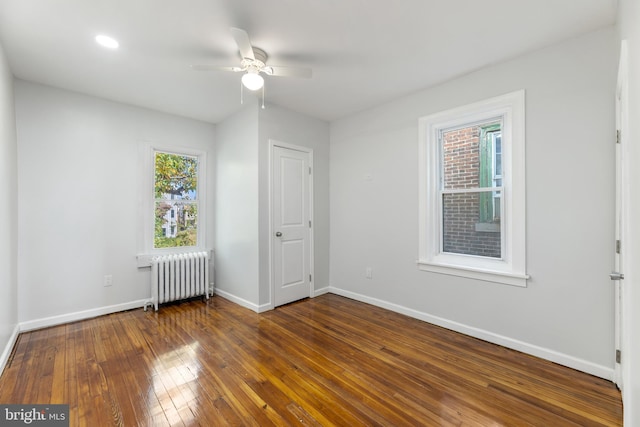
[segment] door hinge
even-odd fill
[[[309,174],[310,176],[312,172],[312,168],[310,167],[308,168],[309,172]]]
[[[621,132],[620,130],[616,130],[616,143],[619,144],[620,144],[621,140]]]
[[[615,249],[616,253],[619,254],[621,253],[621,240],[617,239],[619,240],[616,240]]]
[[[312,276],[310,273],[309,277],[309,281],[312,282]]]
[[[310,219],[308,223],[309,224],[309,228],[313,227],[312,226],[312,223]]]
[[[615,360],[616,358],[616,363],[621,363],[621,350],[617,349],[616,348]]]

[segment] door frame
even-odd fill
[[[305,153],[308,155],[310,171],[309,178],[309,219],[311,222],[311,226],[309,230],[309,272],[311,276],[309,294],[310,298],[315,296],[314,287],[315,280],[314,265],[314,234],[315,226],[313,205],[314,207],[314,172],[313,149],[299,145],[287,143],[273,139],[269,139],[268,167],[269,185],[268,208],[269,256],[269,287],[270,291],[269,304],[270,309],[275,309],[275,275],[273,263],[273,249],[275,240],[273,218],[273,173],[274,149],[277,147]]]
[[[616,131],[618,135],[619,144],[616,144],[616,187],[615,238],[620,240],[620,249],[619,254],[614,252],[615,261],[614,266],[617,272],[624,273],[625,268],[623,259],[626,255],[627,251],[628,224],[629,218],[627,201],[629,200],[628,185],[629,181],[628,174],[629,169],[628,158],[628,141],[627,137],[628,127],[628,49],[626,40],[622,40],[621,44],[616,89]],[[628,378],[628,371],[627,352],[629,340],[628,334],[629,328],[629,309],[626,305],[624,279],[615,281],[615,314],[615,350],[621,350],[620,363],[615,363],[613,381],[621,391]]]

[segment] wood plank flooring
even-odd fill
[[[385,310],[334,295],[328,294],[257,314],[219,297],[164,306],[156,313],[140,309],[21,334],[0,382],[0,403],[66,403],[70,405],[70,426],[162,426],[166,425],[239,426],[298,425],[329,426],[622,426],[622,407],[620,394],[613,383],[542,360],[459,334]]]

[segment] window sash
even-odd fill
[[[437,210],[439,214],[438,224],[439,238],[439,245],[438,254],[449,254],[455,256],[470,256],[489,259],[487,260],[504,260],[505,256],[506,235],[505,232],[505,221],[501,221],[504,216],[504,205],[500,203],[499,223],[489,223],[491,227],[498,226],[497,230],[491,230],[475,229],[474,232],[485,231],[498,232],[500,237],[500,256],[493,256],[455,252],[445,250],[446,245],[445,238],[445,223],[450,219],[445,217],[445,209],[444,200],[446,195],[467,194],[485,194],[490,197],[492,204],[495,197],[501,197],[505,190],[503,186],[497,187],[476,188],[464,189],[440,189],[437,196],[438,204]],[[481,212],[479,212],[477,225],[487,223],[482,221]],[[482,203],[481,196],[478,203]],[[471,230],[468,231],[473,234]]]

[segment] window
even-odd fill
[[[198,213],[199,207],[198,176],[199,162],[197,156],[154,151],[154,229],[153,248],[186,247],[198,246]]]
[[[424,270],[519,286],[526,286],[525,252],[524,91],[519,91],[499,97],[420,118],[419,213],[419,269]]]
[[[206,152],[198,149],[155,146],[143,141],[139,146],[139,162],[142,166],[139,170],[139,174],[140,224],[137,237],[139,250],[137,262],[139,268],[150,267],[152,256],[167,252],[176,253],[206,250],[206,214]]]

